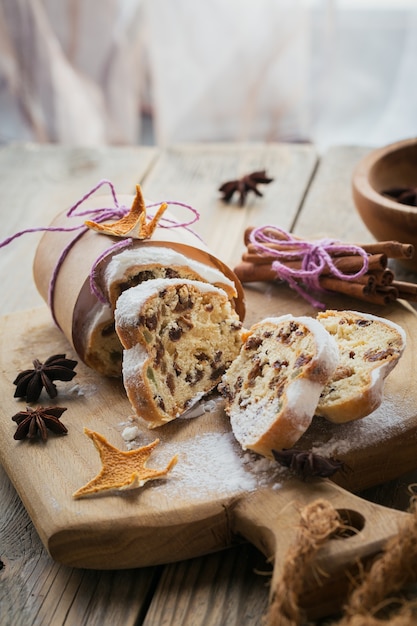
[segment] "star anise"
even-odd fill
[[[53,380],[68,381],[72,380],[77,373],[73,371],[78,362],[74,360],[67,359],[65,354],[58,354],[50,357],[42,363],[37,359],[33,360],[34,369],[27,369],[18,374],[13,383],[16,387],[14,397],[25,398],[27,402],[35,402],[39,397],[43,387],[44,387],[50,398],[55,398],[58,392]]]
[[[223,194],[222,200],[226,202],[230,202],[235,192],[239,193],[239,205],[242,206],[245,204],[246,198],[249,192],[253,191],[258,197],[263,195],[257,187],[260,184],[268,184],[273,181],[273,178],[269,178],[266,174],[266,170],[256,171],[246,175],[238,179],[226,182],[219,187],[219,191]]]
[[[413,206],[417,206],[417,187],[396,187],[385,190],[381,193],[388,196],[398,202],[406,205]]]
[[[14,439],[21,440],[26,437],[33,439],[40,435],[41,439],[45,442],[48,436],[47,429],[58,434],[65,434],[68,432],[66,427],[60,420],[61,415],[67,409],[64,407],[39,407],[35,410],[27,406],[26,411],[22,411],[13,416],[12,420],[18,424],[17,429],[14,435]]]
[[[288,468],[304,480],[308,477],[330,477],[339,470],[342,470],[344,466],[343,462],[335,459],[326,458],[310,451],[299,450],[293,448],[276,451],[271,450],[276,461],[283,466]]]

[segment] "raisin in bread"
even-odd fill
[[[327,310],[318,314],[317,319],[335,339],[338,345],[340,363],[335,373],[323,390],[315,413],[334,422],[341,423],[358,419],[368,415],[382,403],[385,379],[395,366],[402,354],[406,344],[405,330],[393,322],[373,315],[350,311]]]
[[[104,281],[108,299],[112,307],[115,308],[117,300],[121,293],[127,289],[137,285],[146,280],[158,278],[180,278],[207,282],[225,290],[231,300],[237,297],[236,287],[234,282],[218,269],[188,257],[171,248],[159,246],[143,246],[139,248],[128,249],[113,256],[105,271]]]
[[[322,389],[335,370],[338,363],[338,350],[335,341],[317,320],[307,317],[296,317],[286,315],[278,318],[268,318],[254,325],[244,336],[244,342],[238,356],[224,375],[218,389],[225,398],[225,409],[230,418],[233,433],[243,448],[251,450],[271,458],[272,451],[292,447],[310,425]]]
[[[147,420],[149,428],[161,425],[176,418],[217,385],[226,369],[237,355],[241,346],[241,322],[224,291],[207,283],[180,279],[153,279],[142,283],[123,292],[118,299],[115,311],[116,330],[124,348],[123,359],[123,381],[129,399],[137,415]]]

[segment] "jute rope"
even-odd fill
[[[370,614],[366,615],[358,615],[350,617],[348,621],[338,622],[336,626],[343,623],[343,625],[349,624],[349,626],[415,626],[417,623],[417,615],[416,606],[411,603],[404,603],[399,605],[399,608],[395,614],[390,613],[387,618],[377,618]]]
[[[343,617],[333,626],[411,626],[417,624],[417,603],[395,597],[404,587],[417,579],[417,504],[415,496],[411,503],[410,514],[401,527],[397,535],[388,541],[380,557],[375,560],[369,570],[362,574],[361,580],[352,592],[343,609]],[[345,527],[337,512],[330,503],[324,500],[316,500],[301,511],[299,528],[295,542],[289,549],[284,562],[281,576],[274,591],[267,616],[264,621],[266,626],[301,626],[305,623],[303,611],[299,606],[306,573],[320,547],[333,535]]]
[[[337,512],[327,501],[320,499],[310,504],[301,511],[299,528],[295,542],[288,550],[280,579],[276,586],[266,619],[266,626],[297,626],[302,623],[303,612],[299,605],[300,596],[302,592],[304,580],[303,574],[314,559],[317,552],[330,536],[343,527],[342,522]]]
[[[378,626],[385,624],[396,626],[408,626],[417,624],[417,603],[396,600],[392,596],[417,579],[417,503],[412,501],[411,514],[402,525],[397,535],[388,541],[380,557],[374,561],[370,569],[364,576],[359,586],[354,589],[345,605],[343,618],[338,622],[338,626]],[[376,617],[377,613],[387,608],[389,604],[396,605],[397,609],[396,613],[388,612],[388,619]]]

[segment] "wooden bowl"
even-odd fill
[[[359,162],[354,171],[352,181],[353,198],[357,209],[364,223],[377,240],[382,241],[395,240],[405,243],[410,243],[414,245],[415,251],[414,257],[410,260],[401,260],[402,265],[413,271],[417,271],[417,207],[409,206],[390,198],[383,194],[385,190],[401,187],[417,187],[417,138],[412,138],[394,143],[370,152]]]

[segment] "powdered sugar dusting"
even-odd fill
[[[126,426],[123,431],[122,433],[122,437],[126,442],[130,442],[135,440],[135,439],[139,437],[140,433],[138,427],[134,425],[130,426]]]
[[[187,497],[193,499],[235,495],[256,490],[259,486],[277,484],[279,474],[283,475],[276,463],[268,459],[240,451],[232,432],[226,433],[205,433],[186,443],[172,445],[165,443],[164,448],[164,455],[168,457],[176,451],[178,455],[178,462],[170,474],[169,491],[171,496],[179,496],[186,493]]]
[[[171,474],[170,487],[171,494],[186,489],[188,497],[206,497],[213,493],[220,495],[225,495],[255,490],[257,486],[256,478],[244,466],[241,459],[235,452],[234,438],[231,433],[206,433],[198,437],[192,442],[187,442],[185,449],[182,445],[177,451],[178,462]],[[165,446],[167,453],[169,447]]]
[[[286,471],[274,461],[250,452],[243,452],[231,431],[227,432],[205,432],[197,435],[190,439],[171,441],[166,439],[155,449],[149,462],[149,467],[161,467],[167,464],[172,457],[177,455],[178,461],[170,473],[168,479],[152,487],[159,490],[167,490],[168,498],[202,500],[234,496],[253,491],[262,486],[269,486],[275,489],[279,488]],[[129,421],[119,425],[124,428],[122,434],[128,449],[133,449],[141,446],[156,438],[155,432],[143,432],[135,426],[134,416]],[[136,428],[138,436],[131,440]]]
[[[68,389],[68,395],[82,396],[86,397],[90,397],[94,396],[97,392],[97,384],[89,384],[85,383],[81,384],[75,383],[72,387]]]
[[[340,455],[346,454],[350,450],[351,446],[351,442],[347,439],[340,439],[337,437],[333,437],[328,441],[318,446],[313,445],[312,450],[313,453],[318,454],[326,458],[336,458]]]

